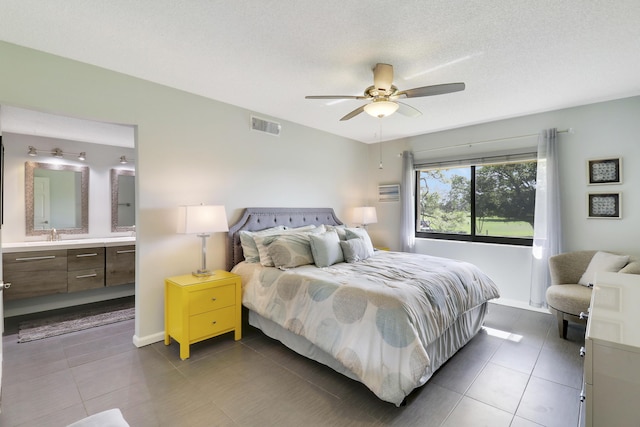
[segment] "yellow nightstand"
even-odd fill
[[[203,277],[197,277],[191,274],[165,278],[165,345],[169,345],[172,338],[180,344],[180,357],[183,360],[190,357],[189,345],[232,331],[235,331],[234,340],[241,340],[241,304],[242,300],[241,279],[238,275],[221,270],[217,270],[214,275]]]

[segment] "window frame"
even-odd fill
[[[420,175],[421,171],[429,168],[424,167],[415,168],[414,199],[414,232],[415,238],[423,238],[445,240],[495,244],[505,245],[526,246],[533,246],[533,237],[516,237],[498,236],[476,235],[476,193],[475,189],[476,171],[476,166],[482,166],[482,164],[469,163],[450,167],[467,167],[471,169],[470,186],[470,201],[471,207],[470,211],[471,217],[471,227],[470,234],[464,234],[436,232],[418,231],[419,215]],[[505,161],[495,163],[512,163],[506,158]],[[528,161],[538,161],[534,157]],[[441,166],[436,169],[445,169],[445,166]]]

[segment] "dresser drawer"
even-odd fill
[[[230,306],[235,304],[235,295],[236,289],[235,285],[224,285],[189,293],[189,314],[192,315],[198,314]]]
[[[68,292],[73,292],[104,287],[104,268],[99,268],[97,269],[90,269],[71,271],[67,273]]]
[[[67,259],[68,271],[82,270],[92,268],[100,268],[104,269],[105,261],[105,248],[88,248],[86,249],[69,249],[67,252]]]
[[[189,341],[199,340],[206,337],[215,335],[227,330],[232,330],[235,325],[236,306],[231,306],[221,309],[211,311],[193,316],[191,316],[189,322],[190,334]]]

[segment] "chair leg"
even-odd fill
[[[566,339],[567,332],[568,326],[568,322],[565,318],[564,320],[564,315],[561,311],[557,310],[556,311],[557,320],[558,324],[558,328],[559,336],[564,339]]]

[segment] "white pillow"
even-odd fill
[[[595,275],[598,272],[618,272],[629,262],[629,256],[618,255],[605,252],[597,251],[591,260],[586,270],[583,274],[578,283],[587,286],[594,283]]]
[[[255,242],[254,237],[258,235],[265,235],[284,230],[286,228],[283,226],[277,226],[270,228],[266,229],[252,232],[242,230],[239,234],[245,260],[245,261],[250,262],[256,263],[260,261],[258,249]]]

